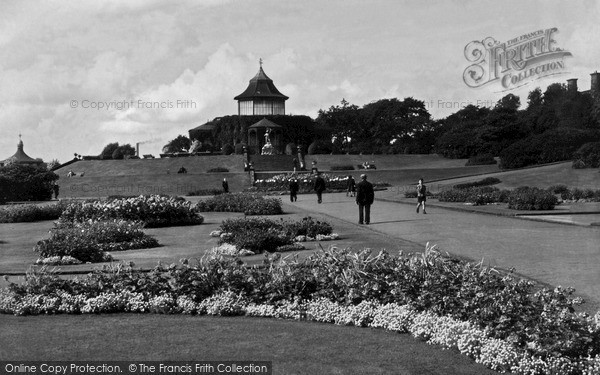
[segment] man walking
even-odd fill
[[[321,202],[322,204],[322,196],[323,190],[324,192],[326,188],[324,179],[321,176],[320,172],[316,172],[317,176],[314,183],[314,189],[317,195],[319,205]]]
[[[374,201],[374,192],[373,185],[367,181],[367,177],[365,173],[360,176],[361,180],[356,186],[356,202],[359,208],[359,224],[370,224],[370,208]]]
[[[423,184],[423,180],[421,177],[417,186],[417,198],[418,202],[416,210],[416,213],[419,213],[419,210],[422,205],[423,210],[423,214],[426,214],[425,206],[427,189],[426,191],[426,185]]]
[[[299,185],[296,179],[297,178],[291,178],[289,182],[290,197],[290,201],[293,202],[297,201],[297,194],[299,190]]]
[[[225,193],[229,193],[229,187],[228,182],[226,178],[224,178],[222,184],[224,194]]]

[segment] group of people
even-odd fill
[[[357,183],[351,175],[348,176],[346,196],[353,196],[359,209],[359,216],[358,220],[359,224],[370,225],[370,208],[374,201],[374,187],[367,179],[367,174],[360,174],[361,181]],[[416,186],[417,194],[417,203],[416,212],[419,213],[422,207],[423,214],[426,214],[425,206],[427,197],[427,188],[422,177]],[[317,203],[322,204],[322,195],[326,188],[326,184],[318,171],[313,186],[313,188],[317,196]],[[299,190],[299,185],[296,177],[289,180],[290,199],[291,203],[297,201],[297,194]]]
[[[73,170],[69,170],[69,171],[66,176],[70,178],[73,177],[77,176],[77,175]],[[85,172],[81,172],[80,175],[80,177],[83,177],[85,174]]]

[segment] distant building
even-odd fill
[[[588,93],[594,96],[600,95],[600,73],[596,72],[590,74],[591,78],[590,85],[590,90],[583,91],[582,93]],[[574,92],[578,92],[578,86],[577,82],[579,79],[573,78],[567,80],[567,87],[568,91],[572,93]]]
[[[44,163],[42,159],[39,158],[35,159],[27,155],[24,151],[24,144],[19,133],[19,142],[17,146],[17,150],[14,155],[0,162],[0,166],[4,166],[12,164],[38,165],[42,165]]]

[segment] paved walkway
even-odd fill
[[[376,201],[372,207],[371,225],[363,227],[401,239],[412,241],[424,245],[428,242],[437,245],[439,249],[454,255],[478,261],[483,260],[484,264],[506,269],[515,268],[517,273],[554,286],[574,287],[578,293],[588,300],[587,309],[594,311],[600,309],[600,237],[600,227],[589,226],[585,227],[549,222],[543,222],[445,209],[438,207],[429,207],[427,215],[417,214],[414,205],[385,201]],[[321,213],[350,222],[358,223],[358,210],[353,197],[346,197],[344,192],[323,195],[323,204],[317,204],[315,195],[300,195],[294,205],[306,210]]]

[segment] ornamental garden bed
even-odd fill
[[[122,197],[111,197],[103,201],[72,202],[64,207],[58,220],[50,231],[50,238],[39,241],[33,249],[41,255],[36,264],[60,264],[64,265],[94,262],[108,262],[114,260],[110,252],[159,247],[158,241],[143,232],[143,227],[160,227],[202,224],[203,218],[192,204],[180,198],[154,195],[156,196]]]
[[[145,312],[171,314],[243,315],[314,321],[385,329],[398,332],[407,332],[430,343],[453,349],[495,370],[524,374],[596,374],[600,366],[600,312],[593,316],[574,312],[574,307],[581,303],[568,288],[543,289],[510,273],[502,273],[491,268],[446,257],[431,247],[424,253],[393,256],[384,252],[376,254],[366,251],[357,254],[343,250],[329,249],[302,260],[266,256],[263,267],[247,266],[234,258],[208,257],[193,263],[183,259],[180,264],[158,266],[148,274],[122,264],[106,267],[77,280],[65,280],[46,270],[30,273],[22,284],[11,284],[0,292],[0,311],[17,315],[71,313]]]
[[[302,242],[311,241],[326,241],[339,239],[339,235],[333,232],[332,225],[325,221],[315,220],[311,217],[306,217],[298,221],[280,220],[276,221],[264,218],[238,218],[225,220],[217,231],[212,232],[211,236],[219,237],[219,248],[214,252],[229,255],[252,255],[265,252],[282,252],[303,250]]]
[[[298,194],[309,193],[314,193],[314,181],[317,175],[309,173],[304,173],[300,174],[280,174],[267,179],[257,179],[253,187],[246,189],[250,192],[289,192],[289,183],[291,179],[295,178],[299,186]],[[325,180],[327,192],[342,192],[347,191],[348,176],[342,176],[325,173],[320,173],[321,177]],[[371,182],[376,190],[383,190],[392,185],[385,182]]]
[[[263,198],[260,194],[244,193],[227,193],[214,196],[205,200],[199,201],[195,207],[199,212],[242,212],[246,215],[278,215],[283,213],[280,199],[272,198]]]

